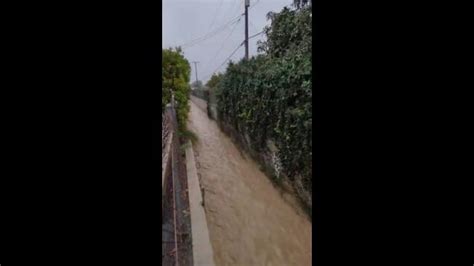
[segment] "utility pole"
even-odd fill
[[[171,98],[171,108],[174,109],[174,79],[176,72],[176,66],[174,65],[171,66],[172,72],[172,87],[170,88]]]
[[[197,63],[200,63],[197,61],[193,61],[192,64],[193,62],[195,66],[196,80],[196,84],[197,86],[198,76],[197,67]]]
[[[250,0],[244,0],[245,2],[245,57],[248,61],[249,57],[249,50],[248,33],[248,8],[250,4]]]

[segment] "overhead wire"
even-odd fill
[[[222,43],[221,47],[218,49],[214,56],[209,62],[208,64],[205,65],[210,65],[217,57],[217,55],[221,52],[224,47],[224,45],[229,38],[237,27],[238,23],[241,19],[239,19],[239,20],[234,26],[231,31],[227,36]]]
[[[240,14],[240,15],[231,20],[227,23],[211,32],[203,36],[190,41],[182,45],[184,48],[188,48],[197,44],[214,36],[218,33],[225,29],[229,26],[234,25],[231,31],[223,41],[221,46],[208,65],[209,65],[213,62],[224,46],[224,45],[227,40],[232,34],[240,21],[242,16],[246,14]],[[244,45],[245,41],[238,45],[232,53],[225,59],[223,63],[212,72],[203,79],[204,80],[213,75],[217,71],[237,52],[240,47]],[[216,11],[213,21],[211,24],[211,27],[213,25],[217,15],[219,9],[222,4],[222,0],[219,6]],[[247,38],[251,39],[255,37],[264,33],[264,30],[263,30]],[[249,7],[250,10],[252,8],[260,2],[260,0],[256,0],[254,4]],[[229,10],[231,10],[233,6],[242,7],[244,1],[239,1],[242,3],[239,5],[232,5]],[[256,27],[250,22],[250,23],[256,30]],[[238,3],[238,0],[233,3]]]
[[[236,4],[235,6],[236,3],[238,7],[240,0],[237,0],[235,1],[231,4],[228,6],[231,7],[226,10],[228,11],[223,14],[232,14],[235,12],[233,12],[235,9]],[[230,10],[230,13],[229,12]]]
[[[244,5],[244,1],[240,1],[240,4],[235,7],[237,7],[236,11],[243,10],[244,8],[243,9]]]
[[[240,14],[240,15],[234,18],[225,24],[220,27],[215,29],[215,30],[208,33],[198,38],[196,38],[185,43],[176,46],[180,46],[183,48],[188,48],[200,42],[208,39],[214,36],[218,33],[222,31],[233,24],[239,21],[240,19],[244,14]]]
[[[212,26],[214,26],[215,21],[219,12],[220,8],[222,5],[223,0],[221,0],[219,3],[219,4],[218,8],[217,8],[212,21],[209,27],[209,29],[212,29]]]
[[[209,75],[205,76],[205,79],[211,76],[225,64],[235,53],[245,42],[244,40],[231,54],[230,56],[225,59],[223,63],[212,72]],[[218,51],[214,57],[211,61],[211,62],[214,61],[218,54],[221,50],[225,42],[231,35],[236,27],[238,23],[239,22],[237,22],[231,32],[227,37],[222,44],[221,48]],[[249,39],[249,40],[255,37],[264,33],[265,31],[263,30],[247,38]],[[250,8],[254,7],[259,1],[260,0],[257,0]]]
[[[254,4],[249,7],[249,9],[253,8],[254,6],[258,4],[260,0],[257,0]]]
[[[207,34],[195,39],[181,45],[183,47],[189,47],[215,36],[216,35],[227,28],[229,26],[237,22],[240,17],[237,17],[220,27],[208,33]]]
[[[248,38],[249,39],[253,38],[265,32],[263,29],[262,31],[253,35]]]
[[[225,59],[223,63],[219,65],[220,66],[216,68],[216,69],[206,76],[205,76],[206,78],[204,79],[206,79],[211,76],[223,66],[235,53],[240,47],[244,45],[244,42],[243,42],[237,46],[233,52]]]
[[[249,20],[249,24],[256,30],[258,30],[256,26],[250,21]]]

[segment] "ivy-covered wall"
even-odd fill
[[[216,120],[218,119],[217,114],[217,104],[216,93],[217,87],[221,81],[224,74],[220,73],[214,73],[206,84],[206,86],[208,89],[208,101],[207,110],[209,118]]]
[[[210,100],[209,99],[209,90],[205,88],[201,88],[197,89],[193,89],[191,92],[192,95],[202,99],[206,101]]]
[[[311,214],[312,186],[312,88],[311,43],[311,8],[292,10],[285,8],[279,14],[272,13],[267,16],[272,20],[271,26],[265,29],[267,41],[259,44],[259,50],[264,54],[236,63],[231,62],[218,84],[216,92],[219,122],[226,130],[234,135],[238,135],[239,142],[245,146],[260,159],[264,166],[268,167],[275,180],[286,180],[291,183]]]

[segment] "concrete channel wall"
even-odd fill
[[[203,205],[203,196],[201,190],[192,143],[189,141],[185,147],[187,184],[188,188],[189,210],[189,216],[191,221],[192,257],[192,265],[197,266],[215,266],[212,247],[210,240],[205,211]],[[170,178],[178,178],[172,176],[173,168],[173,148],[173,140],[178,137],[174,133],[174,126],[171,120],[172,112],[168,105],[163,116],[162,133],[162,188],[163,204],[167,191],[165,188],[169,187],[167,183]]]
[[[212,246],[210,240],[205,211],[203,205],[203,200],[197,170],[192,143],[189,141],[186,148],[186,163],[188,183],[188,187],[190,210],[193,252],[193,258],[194,266],[215,266],[214,262]]]
[[[171,146],[174,135],[173,129],[169,117],[169,109],[167,108],[165,112],[162,116],[162,195],[164,199],[166,192],[165,187],[166,189],[166,183],[165,185],[166,177],[170,174],[171,168],[171,155],[170,157]],[[162,203],[164,202],[162,198]]]

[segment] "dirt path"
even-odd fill
[[[219,266],[234,265],[263,266],[267,265],[302,266],[311,265],[311,224],[306,217],[301,215],[286,201],[282,197],[278,191],[260,170],[257,164],[250,159],[242,157],[241,153],[228,137],[220,131],[215,122],[209,119],[206,113],[191,101],[191,109],[188,125],[189,129],[197,134],[199,141],[194,146],[201,182],[205,189],[204,199],[210,237],[214,251],[215,264]],[[198,99],[192,99],[201,104]]]

